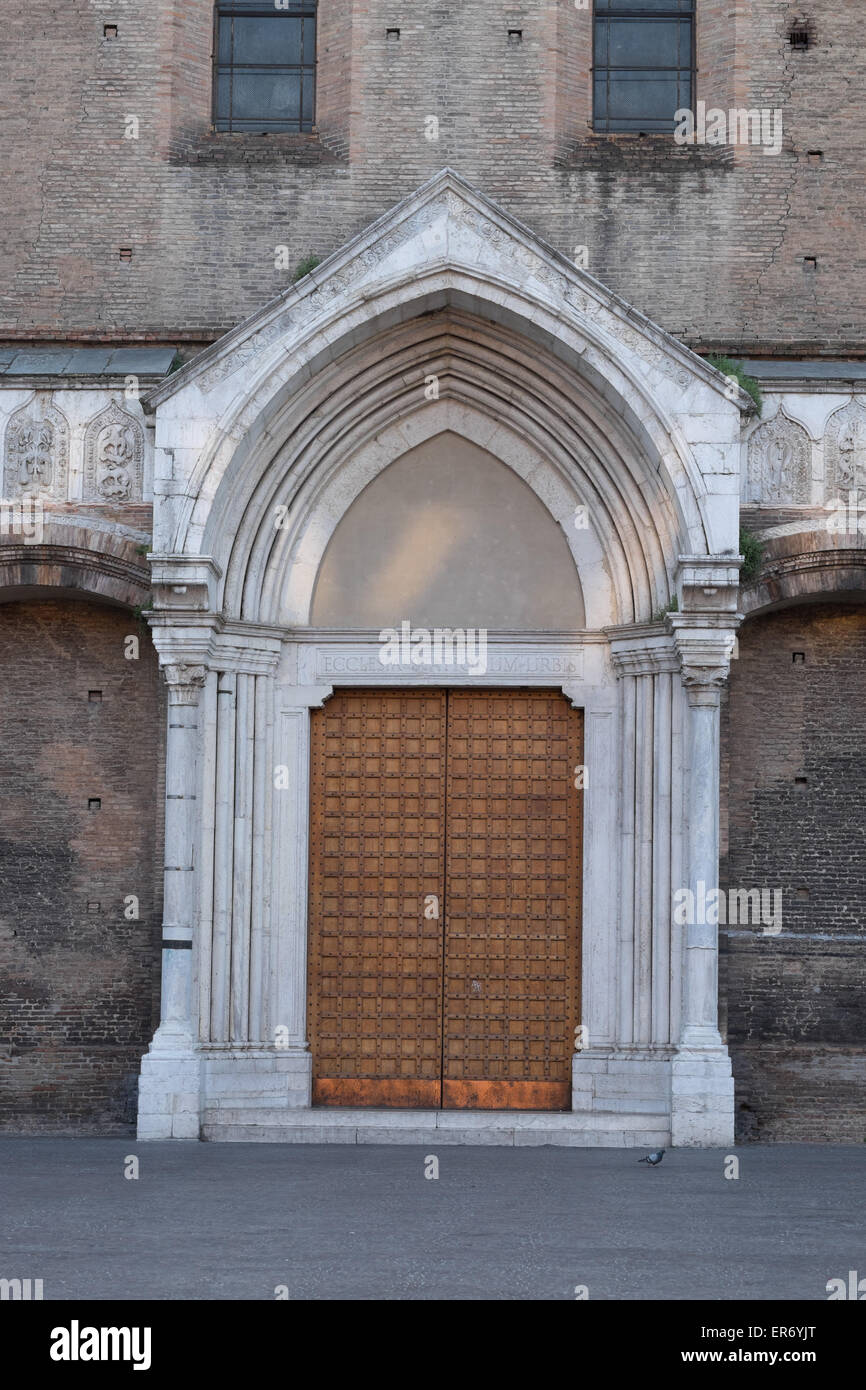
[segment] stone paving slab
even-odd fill
[[[282,1283],[296,1299],[473,1300],[572,1300],[576,1285],[587,1285],[591,1299],[826,1300],[826,1281],[855,1269],[866,1277],[866,1146],[748,1146],[738,1149],[740,1179],[726,1180],[724,1151],[670,1150],[658,1169],[639,1164],[635,1150],[466,1146],[212,1144],[102,1139],[0,1138],[0,1278],[42,1278],[45,1299],[270,1299]],[[139,1179],[124,1179],[125,1158],[139,1157]],[[439,1159],[439,1179],[424,1178],[430,1155]]]

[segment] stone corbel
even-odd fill
[[[168,610],[172,612],[215,612],[217,608],[217,584],[222,572],[212,557],[157,554],[150,554],[148,558],[151,565],[153,588],[153,611],[158,612]]]
[[[334,685],[319,684],[307,686],[288,686],[279,688],[278,693],[280,704],[280,708],[287,712],[295,712],[305,709],[321,708],[334,692]]]
[[[697,613],[702,614],[736,614],[739,590],[739,573],[744,558],[738,555],[704,556],[679,556],[676,586],[679,614]]]
[[[572,682],[564,682],[561,686],[563,695],[569,700],[571,707],[581,709],[585,706],[586,698],[585,687],[578,683]]]

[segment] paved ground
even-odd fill
[[[866,1276],[866,1146],[751,1146],[739,1149],[740,1178],[726,1181],[723,1152],[672,1150],[656,1170],[638,1164],[635,1150],[440,1147],[438,1180],[425,1178],[425,1150],[392,1146],[204,1144],[44,1138],[0,1140],[0,1277],[43,1278],[45,1299],[273,1299],[276,1286],[286,1284],[291,1299],[574,1299],[576,1285],[587,1285],[591,1299],[826,1299],[826,1281],[856,1268]],[[122,1177],[127,1154],[140,1158],[139,1180]]]

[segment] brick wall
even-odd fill
[[[353,8],[351,4],[328,5],[320,7],[317,26],[317,70],[315,115],[319,134],[326,149],[344,158],[348,155],[351,119],[353,112],[353,68],[358,56],[352,37]]]
[[[154,651],[132,614],[117,608],[59,601],[0,604],[0,665],[2,669],[0,805],[0,1124],[11,1131],[68,1130],[120,1133],[135,1120],[138,1065],[158,1021],[161,852],[159,765],[165,729]],[[124,636],[141,636],[140,660],[124,659]],[[139,897],[139,921],[125,919],[124,897]]]
[[[866,161],[860,137],[866,70],[859,6],[816,0],[809,7],[816,43],[804,54],[789,49],[786,32],[800,11],[782,0],[756,6],[740,0],[699,0],[697,93],[707,101],[784,109],[784,152],[675,147],[669,137],[593,137],[590,118],[591,15],[568,0],[530,0],[500,7],[483,0],[320,0],[319,132],[301,137],[214,135],[210,132],[212,0],[116,0],[109,11],[86,0],[48,0],[36,10],[0,0],[0,80],[6,93],[4,155],[7,177],[0,269],[7,291],[0,309],[0,336],[208,341],[252,312],[288,283],[290,272],[275,269],[274,247],[289,245],[291,267],[311,252],[324,257],[446,163],[451,165],[567,254],[586,244],[591,271],[675,333],[697,346],[746,351],[863,351],[866,322],[866,255],[861,234]],[[123,139],[126,115],[139,118],[139,140]],[[424,138],[428,115],[439,118],[439,141]],[[107,18],[118,24],[117,40],[102,37]],[[508,29],[521,29],[522,43],[508,43]],[[119,247],[132,248],[132,262],[119,262]],[[387,28],[400,28],[400,41],[387,41]],[[804,257],[817,256],[817,271],[805,269]]]
[[[742,630],[723,717],[723,780],[728,794],[722,841],[722,882],[730,887],[782,888],[783,923],[779,935],[766,935],[740,924],[722,934],[721,990],[737,1088],[737,1114],[742,1136],[778,1140],[811,1139],[862,1140],[866,1135],[866,647],[866,608],[824,604],[795,608],[749,621]]]

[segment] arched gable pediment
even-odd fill
[[[308,513],[313,497],[327,487],[330,475],[402,416],[423,432],[422,416],[437,400],[423,394],[429,378],[449,380],[438,396],[531,439],[539,469],[568,483],[572,508],[585,506],[614,596],[604,621],[643,621],[670,598],[679,555],[736,553],[739,480],[739,415],[746,399],[730,402],[719,374],[544,243],[447,169],[266,308],[189,364],[152,394],[147,405],[156,412],[156,486],[155,549],[165,555],[212,556],[223,577],[211,597],[227,614],[265,622],[298,621],[298,610],[273,597],[277,576],[306,563],[303,545],[284,565],[286,534],[274,538],[274,508],[280,506],[287,536],[331,522]]]

